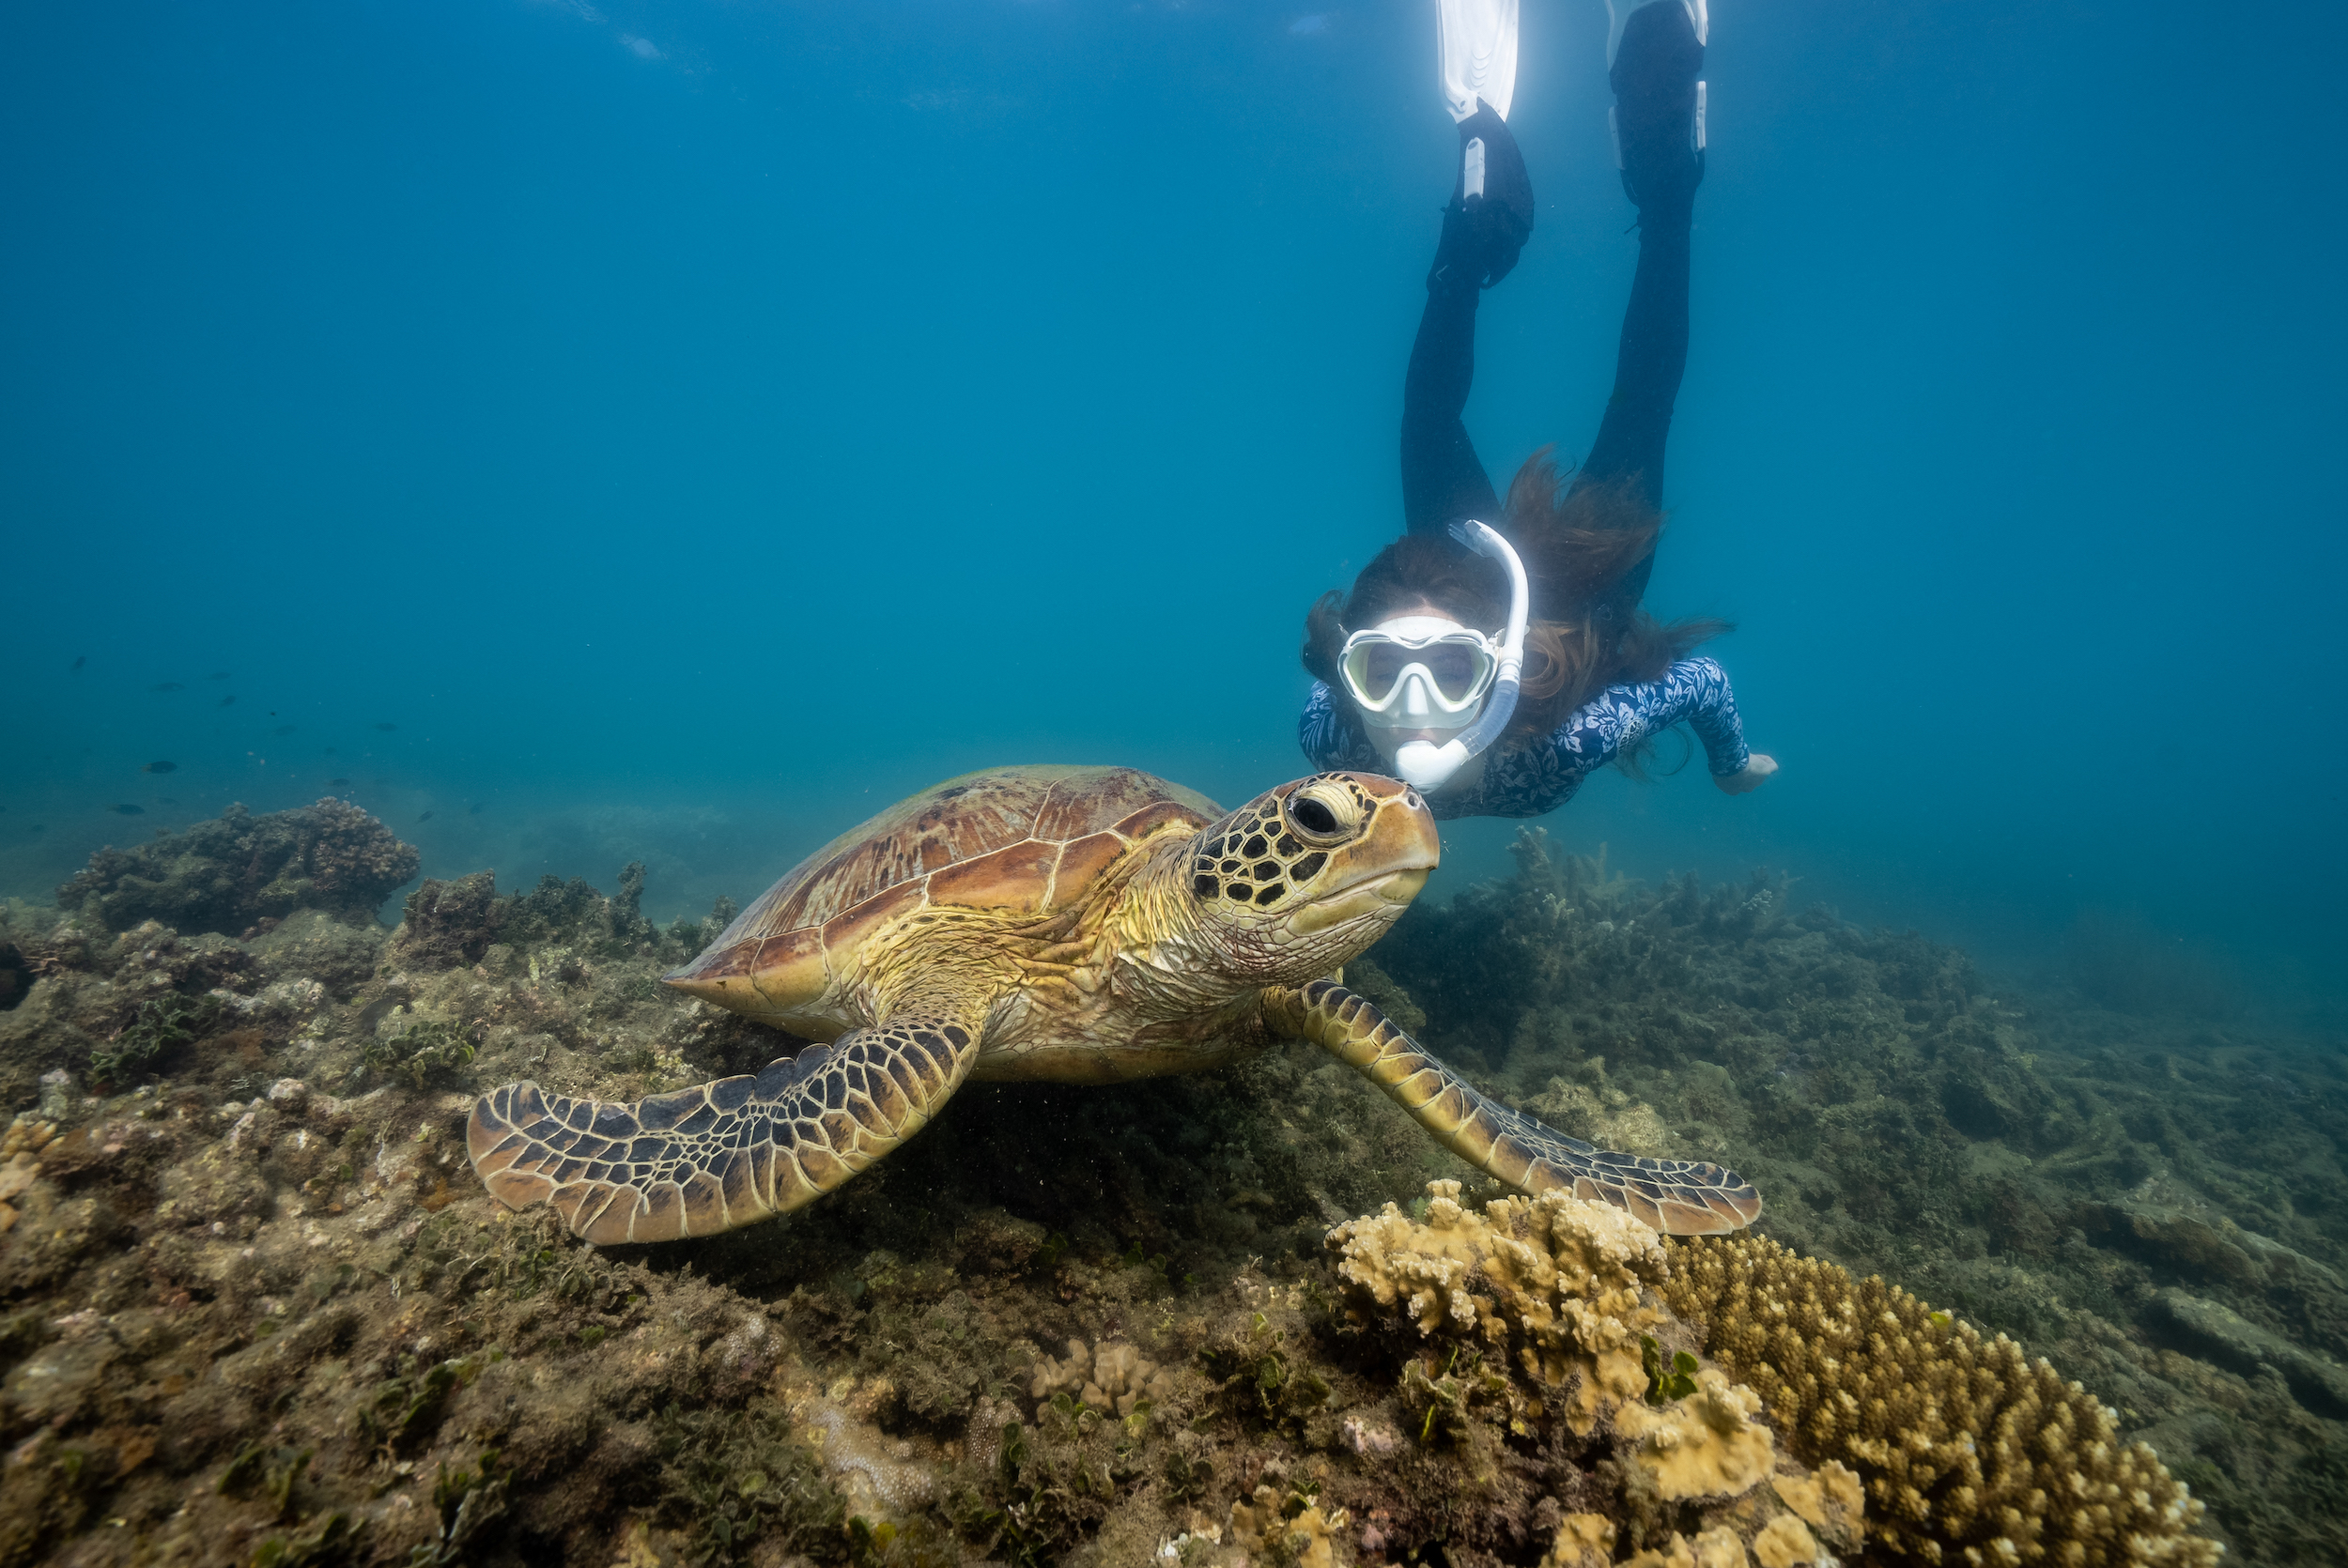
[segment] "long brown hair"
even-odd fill
[[[1548,733],[1608,684],[1661,679],[1672,663],[1710,638],[1733,629],[1724,620],[1699,618],[1664,623],[1624,600],[1624,581],[1653,549],[1664,518],[1643,500],[1631,478],[1569,491],[1547,446],[1527,458],[1511,484],[1500,525],[1526,569],[1532,607],[1520,699],[1505,739]],[[1302,662],[1342,703],[1352,704],[1337,672],[1338,658],[1349,631],[1372,625],[1412,606],[1427,604],[1463,625],[1495,632],[1505,624],[1510,593],[1505,569],[1439,535],[1413,532],[1387,546],[1361,571],[1349,592],[1331,591],[1315,603],[1305,620]]]

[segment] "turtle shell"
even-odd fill
[[[857,946],[876,930],[928,904],[983,909],[1043,918],[1084,900],[1104,870],[1140,839],[1173,826],[1193,833],[1222,815],[1220,807],[1197,792],[1132,768],[1036,765],[986,770],[950,779],[901,802],[832,840],[791,870],[737,917],[696,960],[664,976],[668,983],[731,1009],[794,1026],[819,1022],[804,1012],[823,997]]]

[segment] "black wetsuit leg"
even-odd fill
[[[1474,374],[1475,319],[1481,290],[1498,283],[1512,268],[1532,225],[1533,198],[1520,151],[1504,122],[1485,105],[1460,126],[1461,145],[1479,137],[1486,145],[1486,190],[1481,196],[1463,197],[1459,183],[1444,214],[1443,234],[1428,282],[1428,298],[1406,372],[1400,447],[1402,491],[1407,531],[1441,533],[1454,520],[1470,517],[1498,520],[1500,501],[1466,432],[1462,417]]]
[[[1571,484],[1573,490],[1630,478],[1649,507],[1661,511],[1668,434],[1688,353],[1691,216],[1695,190],[1704,174],[1704,155],[1691,144],[1696,85],[1704,55],[1684,6],[1654,3],[1634,13],[1627,25],[1612,73],[1626,191],[1639,208],[1640,254],[1620,335],[1615,382],[1591,452]],[[1651,554],[1624,576],[1602,613],[1625,619],[1643,595],[1654,563]]]
[[[1462,416],[1474,373],[1475,318],[1481,289],[1477,281],[1446,272],[1440,254],[1406,372],[1400,449],[1403,506],[1408,532],[1442,532],[1452,521],[1466,517],[1498,518],[1498,499],[1465,428]],[[1446,235],[1457,213],[1445,211]]]

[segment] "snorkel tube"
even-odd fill
[[[1424,740],[1401,745],[1395,758],[1395,770],[1404,781],[1424,792],[1433,792],[1448,781],[1461,767],[1497,740],[1512,718],[1518,699],[1529,608],[1529,585],[1520,558],[1506,539],[1484,522],[1471,519],[1451,523],[1449,534],[1473,551],[1502,563],[1510,576],[1511,603],[1506,632],[1498,654],[1498,670],[1481,714],[1473,725],[1440,746]]]

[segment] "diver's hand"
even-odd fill
[[[1745,769],[1736,774],[1728,776],[1713,776],[1713,782],[1722,792],[1733,795],[1747,793],[1758,789],[1777,771],[1779,764],[1766,754],[1751,753]]]

